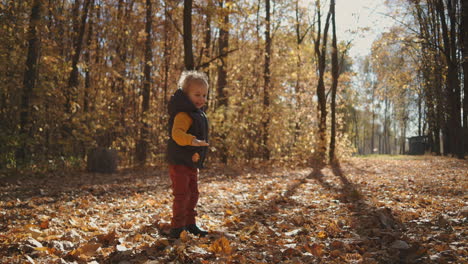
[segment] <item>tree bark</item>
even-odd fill
[[[463,79],[464,92],[463,105],[463,127],[468,130],[468,77],[467,79],[468,73],[468,1],[462,0],[461,3],[461,27],[459,31],[460,33],[460,38],[462,45],[462,57]]]
[[[270,8],[270,0],[265,0],[266,23],[265,28],[265,44],[264,67],[264,75],[263,73],[264,81],[263,108],[264,108],[263,125],[263,140],[262,144],[263,148],[263,160],[270,160],[270,151],[268,147],[268,143],[269,133],[268,128],[270,120],[269,105],[270,107],[270,95],[271,83],[270,68],[271,46],[271,31]]]
[[[194,68],[194,62],[192,42],[192,30],[191,26],[192,14],[192,4],[193,0],[184,0],[183,23],[183,29],[184,55],[184,59],[185,69],[188,70],[193,70]]]
[[[339,76],[338,53],[336,32],[335,11],[335,0],[331,0],[330,5],[332,25],[332,51],[331,55],[332,59],[332,76],[331,99],[331,133],[329,155],[329,159],[330,163],[335,162],[335,153],[336,131],[336,96]]]
[[[168,98],[167,95],[169,76],[171,57],[171,50],[169,34],[170,26],[169,19],[168,17],[169,11],[167,7],[168,3],[165,3],[164,6],[165,17],[164,22],[164,30],[163,34],[164,42],[164,49],[163,53],[164,61],[164,67],[163,88],[163,92],[164,94],[163,98],[163,103],[164,107],[168,102]]]
[[[145,31],[146,35],[145,48],[145,54],[144,77],[142,97],[143,97],[142,103],[142,107],[140,135],[139,143],[137,145],[137,161],[139,165],[144,165],[147,161],[149,134],[148,114],[150,101],[151,81],[152,55],[152,49],[151,51],[152,43],[152,0],[146,0],[146,16]]]
[[[295,93],[295,97],[297,108],[298,110],[302,106],[301,93],[301,70],[302,66],[301,49],[301,45],[303,41],[311,27],[308,27],[305,32],[301,32],[300,23],[301,19],[299,7],[299,0],[296,0],[295,5],[295,16],[296,46],[296,50],[297,56],[296,69],[297,73],[296,74]],[[297,140],[301,131],[301,121],[302,121],[299,115],[295,123],[294,140],[294,146],[299,143]]]
[[[389,138],[388,127],[388,100],[386,95],[385,96],[384,103],[385,106],[384,111],[384,115],[383,142],[383,154],[389,154],[388,151],[389,147],[388,146],[388,136]],[[385,89],[385,95],[386,93],[387,95],[387,86]]]
[[[447,64],[447,75],[445,79],[445,83],[448,96],[447,110],[448,118],[448,122],[445,127],[447,132],[447,153],[455,154],[459,158],[463,159],[464,158],[462,145],[463,146],[461,135],[461,109],[460,96],[461,98],[460,82],[458,76],[457,50],[455,37],[457,36],[456,31],[456,25],[455,10],[450,1],[447,2],[447,8],[444,7],[444,3],[443,0],[438,0],[436,7],[436,9],[440,18],[442,32],[443,50]],[[446,9],[450,24],[448,25],[445,13]]]
[[[84,97],[83,100],[83,110],[86,114],[89,110],[90,95],[91,83],[91,76],[90,71],[91,61],[90,52],[92,43],[93,33],[93,26],[92,15],[94,8],[93,9],[94,3],[93,5],[94,0],[92,0],[90,12],[88,32],[87,40],[86,44],[87,48],[85,53],[84,55],[84,59],[86,64],[85,75]]]
[[[73,113],[73,108],[72,103],[77,102],[78,90],[77,92],[79,82],[78,77],[78,64],[80,57],[82,49],[83,41],[84,37],[85,29],[89,6],[91,1],[89,0],[85,0],[82,13],[80,25],[76,30],[78,30],[78,34],[75,39],[74,48],[74,52],[72,58],[72,66],[71,64],[72,69],[69,76],[68,85],[69,92],[66,98],[66,105],[65,105],[67,113]]]
[[[316,152],[317,158],[320,162],[324,162],[326,153],[326,121],[327,117],[326,100],[324,80],[324,77],[326,65],[326,58],[327,44],[328,32],[331,14],[330,9],[326,18],[325,25],[323,33],[321,31],[321,23],[320,0],[317,0],[316,3],[318,24],[317,35],[315,40],[314,38],[314,49],[318,62],[318,83],[317,87],[318,107],[318,118],[319,122],[318,139]],[[321,43],[322,39],[323,34],[323,43]]]
[[[29,152],[27,144],[28,136],[31,132],[31,115],[30,111],[31,105],[31,99],[34,94],[34,90],[37,80],[38,62],[41,43],[38,28],[40,26],[42,6],[42,0],[34,0],[31,11],[28,33],[28,49],[24,75],[23,78],[23,87],[21,95],[19,129],[21,143],[16,152],[16,159],[18,163],[25,162],[29,157]]]
[[[219,51],[218,51],[220,58],[220,63],[218,67],[217,93],[218,107],[227,106],[227,96],[225,88],[227,84],[227,58],[222,56],[221,55],[227,52],[229,47],[229,12],[226,10],[223,20],[223,24],[221,26],[219,30],[219,34],[218,45]],[[223,1],[220,1],[221,8],[223,8]]]
[[[372,104],[372,118],[371,137],[371,149],[370,153],[372,154],[374,153],[375,143],[375,100],[375,96],[376,84],[374,83],[372,83],[372,96],[371,100]]]
[[[218,47],[219,49],[220,63],[218,67],[217,92],[217,107],[225,108],[223,113],[225,121],[227,117],[226,111],[228,104],[226,89],[227,81],[227,57],[221,55],[228,51],[229,47],[229,10],[224,10],[225,14],[224,13],[223,23],[220,28],[219,33]],[[226,135],[225,133],[221,133],[221,141],[223,142],[221,151],[221,160],[223,163],[227,163],[228,154],[227,149],[225,145]],[[222,0],[220,3],[222,9],[224,2]],[[227,1],[224,3],[229,3]]]

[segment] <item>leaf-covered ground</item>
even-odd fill
[[[172,198],[167,173],[164,169],[122,172],[112,175],[93,174],[49,175],[3,180],[0,184],[0,263],[324,263],[468,263],[468,198],[468,162],[454,159],[430,156],[413,158],[405,157],[355,158],[342,162],[339,166],[309,169],[281,168],[224,168],[217,165],[200,173],[199,225],[211,231],[209,237],[199,238],[183,233],[181,239],[169,240],[162,234],[167,231],[170,219]]]

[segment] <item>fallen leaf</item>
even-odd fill
[[[180,238],[182,242],[187,242],[190,238],[187,231],[185,231],[185,230],[180,233]]]
[[[45,219],[47,220],[41,221],[40,226],[42,229],[46,229],[49,228],[49,219]]]
[[[307,251],[315,256],[320,257],[324,254],[323,250],[324,246],[320,244],[315,243],[310,246],[309,245],[305,245],[305,248]]]
[[[225,237],[224,236],[213,242],[213,243],[209,248],[210,251],[215,253],[220,254],[230,255],[232,252],[232,248],[231,248],[229,240]]]
[[[326,232],[322,231],[320,231],[317,235],[318,238],[323,239],[327,238],[328,236]]]
[[[115,229],[110,232],[106,234],[102,234],[97,236],[98,241],[103,244],[108,245],[113,243],[116,239],[116,233]]]
[[[101,247],[101,244],[99,243],[87,243],[70,252],[69,255],[70,255],[79,260],[86,260],[90,257],[94,256],[97,254],[97,250]]]

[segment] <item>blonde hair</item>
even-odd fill
[[[183,71],[179,80],[178,84],[178,88],[183,90],[185,93],[189,87],[191,83],[196,83],[204,85],[207,89],[209,88],[208,79],[207,75],[205,73],[193,70],[188,70],[190,71]]]

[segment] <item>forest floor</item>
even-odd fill
[[[70,175],[60,174],[4,179],[0,183],[0,263],[268,263],[468,263],[468,162],[444,157],[372,156],[348,159],[339,165],[320,168],[226,168],[216,165],[200,173],[199,225],[211,231],[208,237],[200,238],[183,233],[180,239],[168,240],[163,234],[169,226],[172,200],[167,170],[158,168],[135,171],[122,171],[113,175],[81,173]]]

